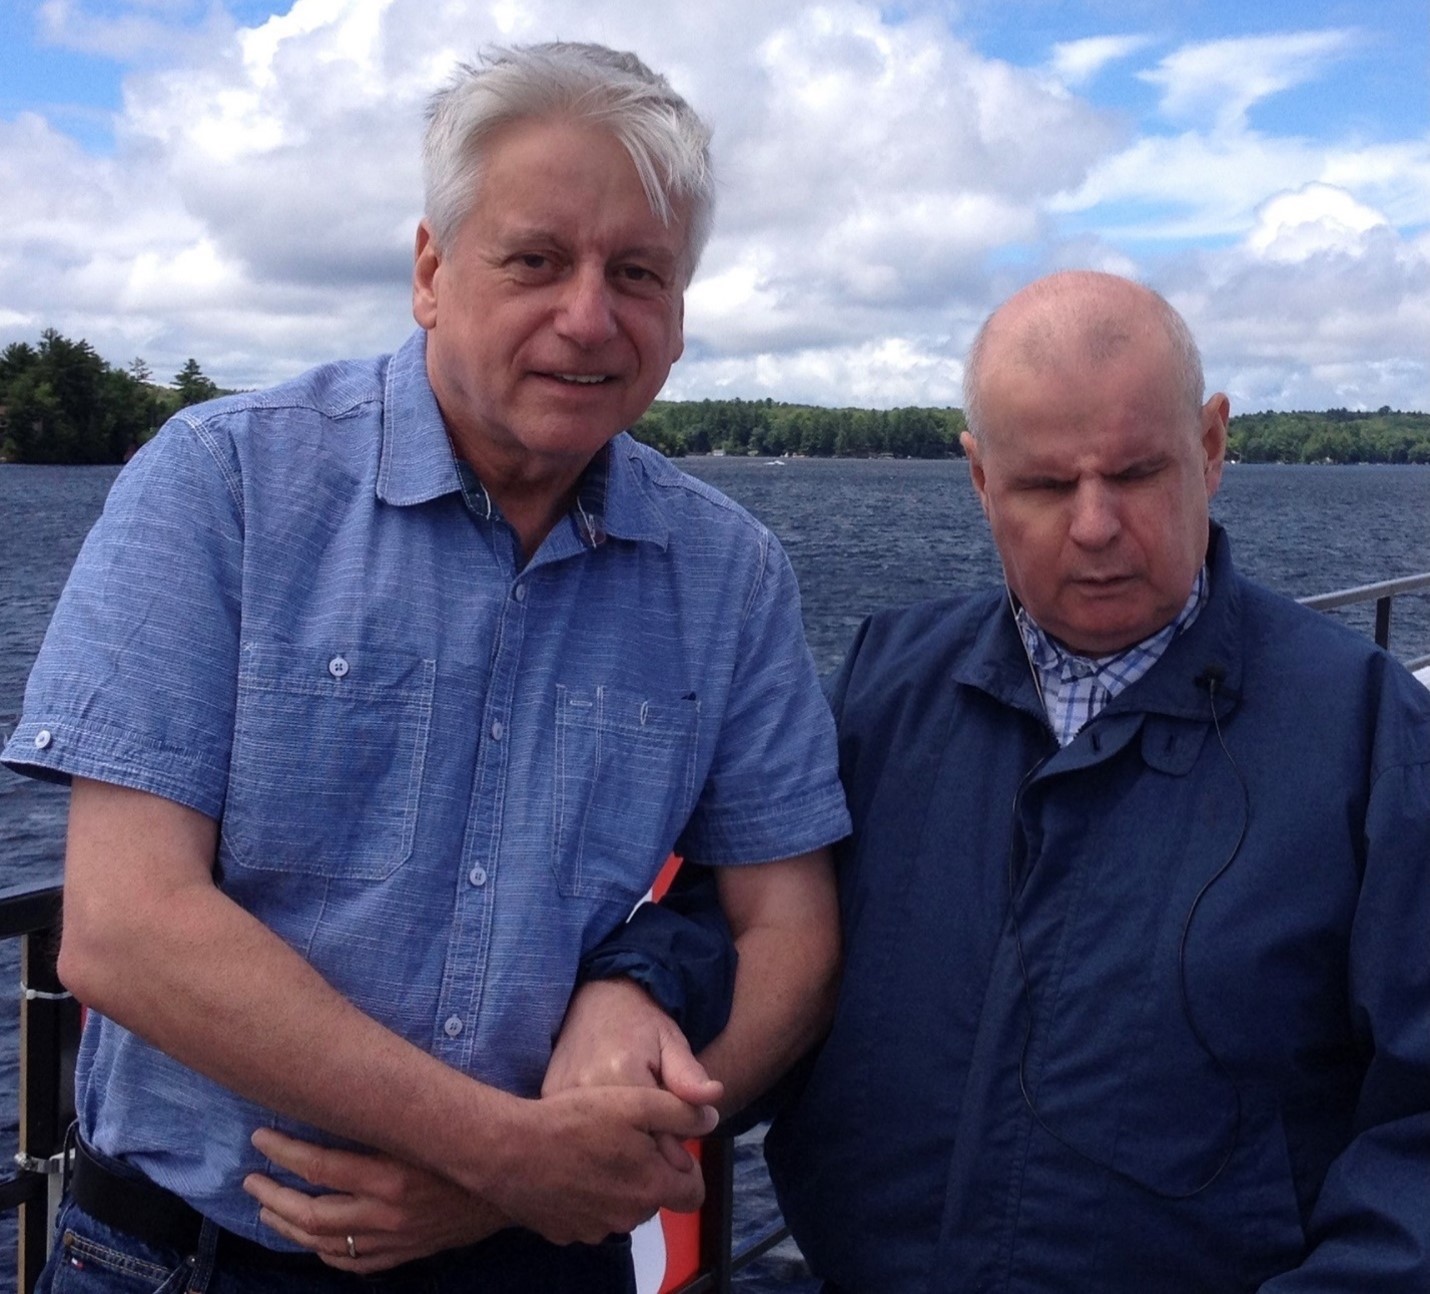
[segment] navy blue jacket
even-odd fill
[[[833,688],[844,780],[856,831],[839,856],[846,962],[836,1021],[799,1094],[778,1116],[766,1146],[783,1211],[814,1269],[842,1290],[860,1294],[1192,1294],[1430,1291],[1430,694],[1370,642],[1237,576],[1224,535],[1213,531],[1210,603],[1159,663],[1060,751],[1050,734],[1002,591],[878,614],[865,623]]]

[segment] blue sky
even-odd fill
[[[9,0],[0,10],[0,343],[35,339],[45,326],[88,340],[112,363],[140,357],[166,376],[192,355],[223,385],[262,384],[324,359],[396,346],[411,326],[405,276],[421,197],[415,159],[422,100],[453,60],[495,43],[566,36],[632,47],[667,74],[714,123],[722,187],[716,234],[688,300],[688,348],[666,392],[680,398],[729,395],[872,405],[957,403],[963,348],[986,311],[1028,279],[1059,266],[1089,265],[1137,276],[1159,288],[1187,315],[1206,352],[1209,382],[1229,390],[1235,408],[1430,407],[1430,10],[1426,0],[1240,0],[908,0],[886,7],[849,1],[447,0],[438,26],[430,0]]]

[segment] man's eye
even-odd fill
[[[1148,479],[1156,475],[1162,464],[1152,463],[1150,464],[1139,464],[1129,468],[1117,474],[1113,479],[1118,482],[1133,483]]]
[[[546,268],[550,263],[549,258],[539,253],[523,253],[516,258],[517,262],[524,268],[532,270],[540,270]]]
[[[664,280],[653,270],[643,265],[631,264],[620,266],[616,273],[617,279],[626,286],[642,289],[659,288]]]

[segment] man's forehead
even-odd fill
[[[1178,453],[1197,439],[1195,420],[1188,418],[1171,387],[1155,385],[1140,393],[1112,392],[1093,405],[1060,402],[1053,387],[1037,383],[1023,386],[1021,399],[1012,391],[1006,400],[992,399],[986,409],[980,443],[984,454],[1020,471],[1084,468],[1101,473],[1119,473],[1134,465]]]
[[[593,198],[589,185],[557,183],[559,177],[539,175],[540,162],[534,159],[529,172],[516,167],[482,178],[466,221],[485,240],[506,251],[557,247],[566,250],[595,246],[608,257],[633,256],[647,263],[679,262],[685,254],[688,225],[688,203],[674,203],[669,223],[663,220],[639,186],[622,193],[610,189]]]

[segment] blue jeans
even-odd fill
[[[67,1200],[59,1215],[55,1247],[37,1285],[35,1294],[636,1294],[629,1239],[621,1236],[596,1246],[554,1246],[529,1231],[511,1228],[475,1246],[443,1253],[383,1274],[364,1277],[327,1269],[317,1273],[287,1272],[246,1265],[227,1268],[214,1258],[219,1230],[206,1223],[195,1254],[153,1246],[99,1222]]]

